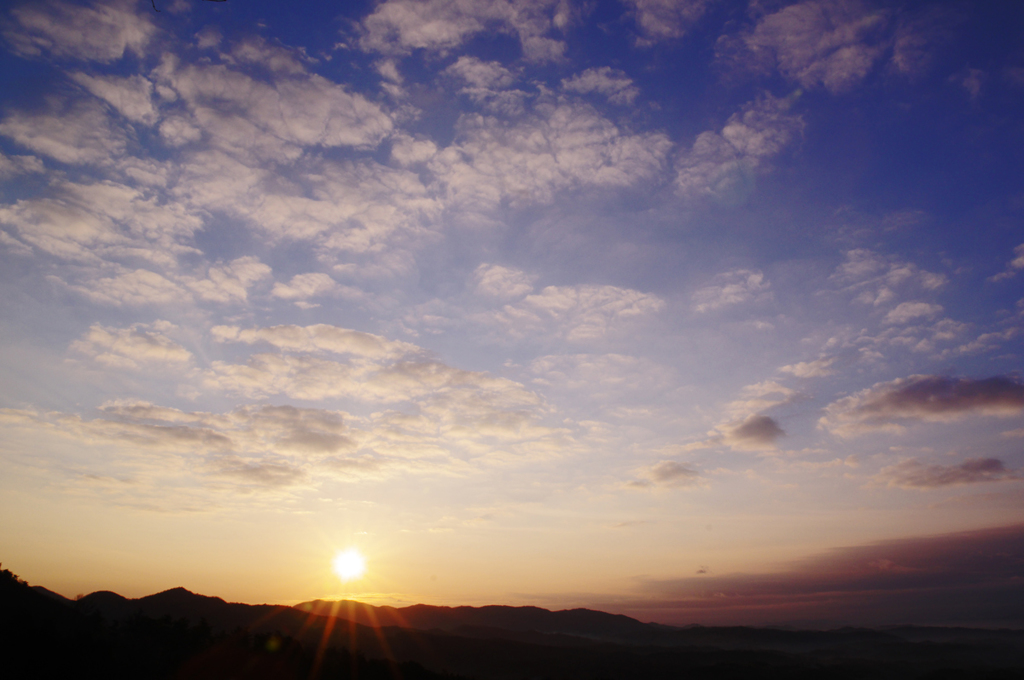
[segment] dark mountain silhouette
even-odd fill
[[[454,631],[463,628],[483,628],[525,632],[553,633],[605,640],[649,640],[656,629],[666,627],[643,623],[626,616],[585,609],[553,611],[531,606],[517,607],[495,605],[480,607],[449,607],[418,605],[400,608],[370,605],[350,600],[336,601],[315,600],[297,605],[298,609],[326,616],[335,616],[370,626],[392,626],[428,630]]]
[[[739,627],[668,627],[592,610],[550,611],[534,607],[375,607],[356,602],[309,602],[296,607],[231,603],[178,588],[132,600],[110,592],[96,592],[75,602],[34,589],[5,571],[0,578],[0,651],[12,670],[3,677],[71,677],[88,670],[110,678],[351,678],[401,680],[477,679],[642,680],[749,678],[865,679],[1024,678],[1024,631],[902,627],[879,630],[848,628],[830,631],[805,631]]]

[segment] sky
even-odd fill
[[[370,3],[162,0],[67,3],[12,2],[0,19],[0,561],[23,578],[69,596],[104,589],[135,597],[175,587],[250,603],[349,597],[377,604],[586,606],[665,623],[953,623],[1024,626],[1024,165],[1024,7],[1021,3],[666,0],[386,0]],[[330,571],[335,554],[354,548],[366,558],[366,575],[344,583]]]

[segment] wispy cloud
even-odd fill
[[[874,478],[874,482],[905,488],[929,489],[954,485],[1004,481],[1022,478],[1019,471],[1008,470],[1001,460],[993,458],[966,459],[958,465],[927,464],[916,459],[910,459],[882,469]]]

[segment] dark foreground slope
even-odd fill
[[[103,591],[72,602],[31,589],[6,572],[0,580],[0,651],[15,671],[3,677],[69,677],[87,670],[109,677],[158,678],[347,678],[421,680],[458,676],[486,680],[562,679],[566,680],[770,678],[845,679],[962,678],[997,679],[1024,678],[1024,632],[959,629],[900,628],[884,631],[857,629],[806,632],[748,628],[672,628],[589,610],[555,612],[534,608],[491,607],[475,608],[376,608],[356,603],[307,603],[298,607],[237,604],[176,589],[134,600]]]

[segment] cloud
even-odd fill
[[[231,63],[183,63],[169,54],[153,73],[156,83],[179,96],[190,114],[182,123],[203,131],[215,147],[243,158],[255,157],[267,161],[298,158],[300,147],[309,146],[372,148],[394,128],[390,116],[376,103],[320,76],[306,72],[300,61],[279,47],[251,41],[233,55],[241,61],[266,67],[271,72],[265,81],[242,72]]]
[[[284,325],[262,328],[241,329],[235,326],[215,326],[210,333],[218,342],[265,343],[279,349],[295,352],[327,352],[381,361],[392,361],[405,357],[416,357],[424,354],[424,350],[412,344],[354,330],[325,324],[307,326]]]
[[[127,328],[106,327],[100,324],[94,324],[81,339],[74,341],[70,347],[72,351],[89,357],[97,363],[110,368],[124,368],[138,370],[144,367],[163,366],[168,368],[188,366],[192,359],[192,353],[163,334],[177,328],[165,321],[159,321],[152,324],[134,324]]]
[[[761,415],[754,415],[735,427],[726,431],[725,438],[726,443],[736,448],[761,448],[774,445],[775,440],[786,434],[772,417]]]
[[[943,352],[942,356],[961,354],[972,354],[996,350],[1005,342],[1018,336],[1021,331],[1015,327],[1011,327],[1001,331],[982,333],[973,340],[959,346],[954,349]]]
[[[600,338],[627,321],[659,312],[664,308],[664,301],[656,296],[629,289],[612,286],[584,285],[580,286],[547,286],[538,293],[532,294],[513,304],[505,304],[501,310],[480,315],[479,319],[489,324],[499,326],[507,336],[520,337],[534,333],[548,333],[570,341],[586,341]]]
[[[40,159],[34,156],[28,155],[19,155],[9,156],[0,152],[0,180],[6,180],[20,175],[41,173],[45,171],[45,167]]]
[[[762,381],[742,388],[738,399],[728,403],[725,408],[726,415],[732,420],[743,420],[762,411],[793,402],[802,395],[797,391],[786,387],[774,381]]]
[[[1024,386],[1014,378],[999,376],[983,379],[959,378],[925,375],[914,375],[907,378],[881,383],[829,404],[818,426],[840,436],[851,436],[874,430],[901,431],[904,422],[952,422],[972,415],[1002,416],[1015,415],[1024,410]]]
[[[314,297],[328,295],[338,292],[340,288],[339,284],[327,274],[319,273],[307,273],[294,276],[288,284],[279,282],[275,284],[271,292],[272,297],[286,300],[301,301]]]
[[[157,31],[148,17],[135,13],[140,4],[126,0],[112,0],[83,6],[51,1],[47,2],[25,3],[11,10],[12,24],[4,29],[3,35],[17,54],[30,57],[48,54],[56,58],[70,58],[108,63],[119,60],[127,51],[142,56],[147,45]]]
[[[400,165],[404,167],[426,162],[435,156],[438,150],[435,143],[426,139],[417,139],[405,134],[394,134],[392,140],[391,157]]]
[[[746,104],[741,110],[730,117],[720,132],[706,131],[698,135],[691,149],[677,157],[677,192],[685,196],[706,196],[731,202],[743,201],[749,195],[756,172],[764,172],[768,160],[777,154],[803,131],[804,123],[800,117],[789,113],[792,103],[790,98],[779,99],[766,94],[756,101]]]
[[[182,274],[167,271],[165,275],[142,268],[131,270],[121,267],[115,276],[96,278],[87,278],[80,283],[68,283],[69,287],[96,303],[117,306],[127,305],[132,306],[161,305],[202,301],[226,304],[246,302],[250,288],[271,275],[271,269],[252,256],[245,256],[227,263],[218,262],[204,267],[205,272],[194,274]]]
[[[746,625],[815,620],[831,625],[873,625],[901,623],[936,625],[993,624],[1020,626],[1022,619],[1019,605],[1023,596],[1018,567],[1024,558],[1024,526],[1018,525],[933,536],[900,539],[860,546],[839,548],[789,565],[772,573],[719,575],[645,581],[641,590],[649,599],[620,604],[620,609],[641,618],[656,615],[658,619],[679,624],[698,622],[707,625]]]
[[[498,62],[487,62],[471,56],[462,56],[443,73],[452,76],[466,84],[458,90],[469,97],[484,110],[505,116],[520,116],[524,111],[528,94],[522,90],[512,89],[511,86],[519,77]]]
[[[1024,243],[1013,249],[1014,257],[1007,265],[1004,271],[989,278],[989,281],[995,282],[1009,279],[1014,277],[1022,270],[1024,270]]]
[[[939,305],[920,302],[903,302],[888,312],[883,321],[888,324],[905,324],[912,321],[931,318],[939,314],[943,311],[943,307]]]
[[[114,276],[91,280],[83,285],[71,285],[70,287],[95,303],[117,306],[125,305],[134,306],[167,305],[184,301],[189,298],[188,293],[180,286],[157,273],[143,269],[137,269],[133,271],[125,271]]]
[[[634,11],[638,28],[644,37],[638,42],[642,45],[650,45],[657,41],[682,37],[702,17],[709,6],[713,4],[713,0],[624,0],[624,3]]]
[[[626,392],[640,393],[650,398],[654,393],[671,385],[671,369],[645,358],[615,353],[603,354],[563,354],[542,356],[529,363],[529,370],[537,377],[532,381],[537,384],[551,386],[555,388],[581,391],[588,399],[599,399]]]
[[[16,111],[9,114],[0,125],[0,134],[35,152],[67,164],[109,164],[113,158],[121,157],[126,151],[127,138],[124,132],[112,124],[100,104],[90,101],[78,101],[62,102],[51,98],[46,112],[30,114]]]
[[[208,151],[187,156],[182,165],[177,191],[192,204],[240,220],[257,234],[272,242],[289,241],[308,243],[334,261],[338,252],[363,255],[377,264],[398,263],[387,275],[412,267],[413,259],[401,249],[412,248],[434,236],[431,226],[441,214],[442,203],[431,194],[415,172],[386,166],[371,160],[333,162],[311,154],[277,174],[268,172],[252,159],[239,160],[225,153]],[[361,260],[345,265],[359,274]]]
[[[757,72],[774,67],[784,75],[805,87],[823,86],[833,93],[847,91],[863,79],[887,50],[889,38],[889,11],[872,9],[858,0],[814,0],[788,6],[760,18],[752,30],[743,35],[720,38],[717,48],[719,59],[731,62],[736,67]]]
[[[388,0],[379,4],[371,15],[363,19],[360,45],[363,49],[388,54],[404,54],[418,48],[444,53],[459,46],[476,34],[489,30],[516,35],[519,39],[524,57],[531,61],[541,62],[561,59],[565,44],[547,35],[554,30],[566,26],[570,19],[568,5],[557,0]]]
[[[977,100],[981,93],[982,87],[987,79],[987,75],[983,70],[966,67],[959,72],[950,76],[949,81],[963,88],[972,101]]]
[[[220,303],[241,302],[247,300],[249,288],[258,282],[269,277],[272,271],[270,267],[260,262],[258,258],[251,256],[244,256],[227,263],[217,263],[208,267],[205,277],[184,280],[185,285],[201,299]]]
[[[482,264],[477,267],[473,275],[478,293],[489,297],[503,300],[518,299],[532,292],[534,288],[532,278],[522,271],[505,267],[498,265]]]
[[[582,94],[591,93],[603,94],[612,104],[625,105],[631,104],[639,94],[639,89],[633,85],[633,81],[622,71],[608,67],[598,67],[589,69],[570,78],[561,80],[562,89]]]
[[[108,103],[122,115],[133,122],[152,125],[157,121],[158,114],[152,100],[153,84],[144,77],[137,75],[128,77],[94,76],[83,73],[73,73],[71,78],[95,96]]]
[[[550,203],[557,193],[573,189],[630,187],[660,175],[672,142],[661,133],[625,134],[591,107],[581,103],[539,104],[533,114],[514,122],[473,114],[465,114],[458,123],[456,141],[437,155],[428,166],[445,185],[448,206],[474,210],[491,210],[505,201],[514,206]]]
[[[264,487],[290,486],[304,480],[307,475],[302,469],[281,463],[253,462],[248,462],[230,457],[226,457],[216,461],[211,470],[212,475],[236,479],[243,484]]]
[[[472,56],[462,56],[444,71],[461,79],[468,85],[470,91],[481,90],[491,91],[508,89],[518,78],[513,73],[496,61],[487,62]]]
[[[23,241],[57,258],[95,266],[110,262],[146,260],[161,268],[175,269],[178,255],[197,253],[191,242],[193,234],[203,224],[200,218],[180,204],[162,201],[152,192],[109,181],[90,184],[80,184],[54,179],[49,197],[17,200],[13,205],[0,206],[0,223],[13,227]]]
[[[770,283],[766,281],[762,272],[743,269],[739,269],[720,274],[716,276],[712,285],[706,286],[695,292],[692,296],[695,311],[702,313],[747,302],[763,302],[773,298],[770,288]]]
[[[834,371],[830,368],[836,359],[833,358],[825,358],[807,362],[800,362],[793,364],[780,367],[778,371],[784,373],[788,373],[801,378],[822,377],[833,375]]]
[[[912,286],[924,291],[932,292],[942,288],[947,282],[946,276],[923,270],[911,263],[892,257],[886,257],[866,249],[852,249],[845,254],[845,260],[830,277],[831,281],[841,286],[843,291],[856,294],[855,301],[876,306],[881,306],[895,301],[898,289]]]
[[[664,460],[642,469],[637,472],[639,479],[628,482],[627,486],[635,488],[666,487],[673,488],[688,487],[700,484],[702,479],[699,473],[686,465],[674,460]]]
[[[963,18],[958,15],[958,10],[948,6],[930,5],[917,12],[900,12],[897,28],[893,37],[892,56],[890,60],[891,67],[898,73],[911,77],[921,76],[932,63],[936,46],[947,41],[954,33],[952,29]]]
[[[882,469],[874,478],[875,482],[897,487],[927,489],[955,485],[1013,480],[1022,478],[1019,472],[1006,469],[1002,461],[994,458],[976,458],[966,460],[958,465],[945,465],[925,464],[916,459],[910,459]]]

